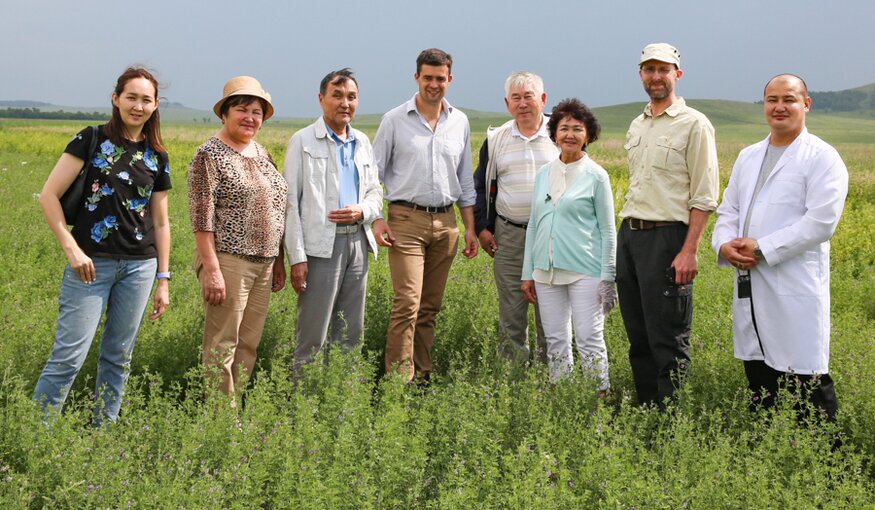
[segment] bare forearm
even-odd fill
[[[49,192],[44,189],[39,198],[39,203],[42,209],[46,222],[55,236],[66,255],[67,255],[78,246],[70,231],[67,229],[66,222],[60,202],[57,196]]]
[[[195,232],[197,250],[205,270],[210,271],[220,270],[215,245],[215,236],[213,232],[203,231]]]
[[[681,250],[683,252],[696,254],[701,241],[710,212],[693,208],[690,211],[687,235]]]
[[[471,205],[467,207],[460,207],[459,209],[461,218],[466,231],[474,232],[475,228],[473,208]]]

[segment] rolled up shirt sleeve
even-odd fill
[[[688,203],[688,208],[711,212],[717,209],[719,193],[719,172],[714,129],[710,123],[698,123],[691,130],[687,147],[686,158],[690,176],[690,199]]]

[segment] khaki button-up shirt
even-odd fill
[[[719,191],[719,176],[714,129],[708,119],[700,112],[687,106],[682,98],[678,98],[668,109],[654,118],[648,103],[643,113],[633,120],[627,133],[625,147],[628,153],[630,182],[625,204],[620,213],[621,218],[635,218],[654,221],[681,221],[688,224],[690,208],[706,211],[716,210]]]

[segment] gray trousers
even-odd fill
[[[332,347],[340,347],[345,354],[358,346],[362,338],[368,266],[367,240],[361,227],[356,233],[337,233],[331,258],[308,257],[307,289],[298,296],[297,343],[294,354],[295,369],[312,361],[323,348],[327,339]]]
[[[528,361],[530,356],[528,332],[528,312],[529,304],[521,290],[521,277],[525,246],[526,229],[506,223],[502,218],[496,218],[495,237],[498,248],[493,261],[494,277],[498,291],[500,336],[499,343],[499,352],[507,358],[516,361]],[[538,307],[534,306],[537,335],[537,350],[535,359],[547,364],[547,346]]]

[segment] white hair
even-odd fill
[[[522,86],[530,86],[538,96],[542,95],[544,92],[543,79],[534,73],[523,71],[512,73],[507,79],[505,83],[505,97],[507,98],[510,94],[511,89]]]

